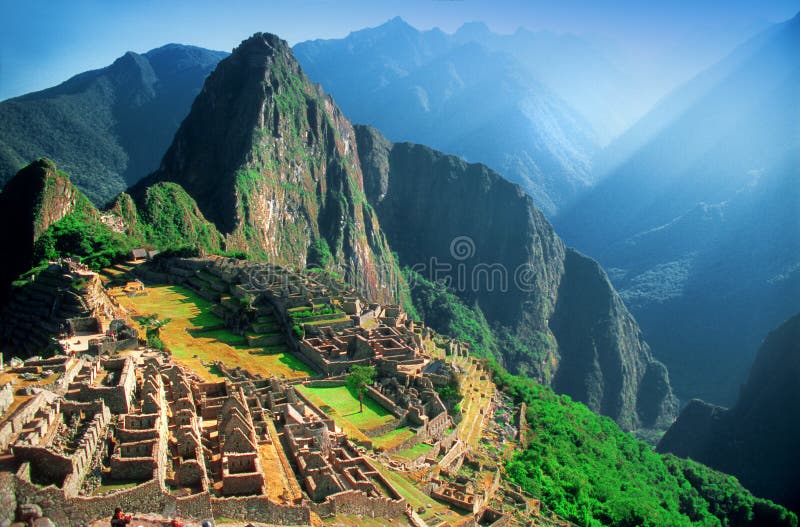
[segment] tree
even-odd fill
[[[160,329],[165,325],[170,322],[169,318],[163,320],[159,320],[157,315],[154,314],[141,317],[137,320],[140,326],[145,329],[147,345],[153,348],[161,350],[163,349],[163,344],[160,338]]]
[[[350,371],[347,377],[346,382],[348,388],[357,395],[360,403],[360,412],[363,412],[363,398],[367,391],[367,387],[374,382],[376,371],[374,366],[353,366]]]

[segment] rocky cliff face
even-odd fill
[[[738,477],[742,483],[755,494],[775,500],[796,511],[800,510],[800,455],[796,445],[800,437],[800,426],[796,417],[800,412],[800,395],[797,388],[800,377],[800,315],[796,315],[768,335],[759,350],[747,382],[742,388],[736,405],[729,409],[714,406],[699,400],[693,400],[663,437],[658,446],[660,451],[691,458]]]
[[[142,204],[147,186],[159,181],[178,182],[196,201],[203,214],[225,235],[228,249],[239,249],[278,264],[307,266],[310,249],[330,255],[330,265],[370,298],[386,301],[395,299],[394,286],[401,279],[375,215],[364,195],[354,131],[333,102],[305,77],[286,43],[274,35],[257,34],[245,41],[211,74],[158,169],[133,189],[133,199]]]
[[[511,371],[531,376],[611,417],[626,429],[667,426],[677,409],[664,365],[655,360],[640,333],[639,328],[597,263],[564,246],[545,218],[519,186],[513,185],[483,165],[471,164],[420,145],[391,143],[370,127],[355,127],[367,194],[400,261],[431,280],[444,279],[466,303],[477,303],[501,340],[502,359]]]
[[[80,193],[70,182],[67,175],[58,171],[53,162],[44,158],[32,163],[23,169],[7,183],[0,194],[0,222],[4,227],[0,232],[0,244],[5,255],[0,262],[0,306],[5,301],[11,281],[31,267],[35,242],[49,227],[72,211]]]

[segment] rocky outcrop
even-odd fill
[[[243,42],[209,77],[165,156],[159,169],[132,189],[133,198],[141,205],[147,187],[163,180],[180,184],[196,201],[200,210],[225,236],[228,249],[244,250],[277,264],[305,267],[312,249],[330,256],[330,266],[343,274],[346,279],[373,300],[394,300],[393,284],[401,279],[377,219],[365,197],[353,129],[330,98],[307,80],[286,43],[274,35],[257,34]]]
[[[85,199],[75,187],[71,184],[67,175],[58,171],[54,163],[47,159],[39,159],[21,170],[5,186],[0,194],[0,225],[4,225],[0,232],[0,245],[5,256],[0,261],[0,306],[6,300],[11,282],[33,265],[34,244],[49,227],[72,211],[78,199]]]
[[[796,315],[768,335],[759,350],[747,382],[742,388],[736,405],[729,409],[714,406],[699,400],[693,400],[684,410],[659,443],[658,450],[694,459],[717,469],[734,475],[754,494],[774,500],[795,511],[800,511],[800,482],[797,477],[800,472],[800,454],[797,449],[797,443],[800,438],[800,426],[796,418],[800,410],[800,395],[797,390],[800,373],[800,315]]]
[[[468,304],[478,304],[499,337],[503,363],[513,372],[529,375],[615,419],[623,428],[666,427],[675,416],[676,406],[665,367],[653,357],[634,320],[597,263],[565,246],[545,218],[519,186],[513,185],[483,165],[472,164],[419,145],[403,143],[393,144],[370,127],[356,127],[358,149],[365,176],[365,192],[401,262],[431,280],[447,280],[454,292]]]

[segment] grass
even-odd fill
[[[117,297],[121,304],[134,314],[156,314],[161,318],[171,318],[170,322],[161,329],[161,338],[176,360],[191,368],[207,380],[218,380],[220,376],[218,371],[202,364],[219,360],[229,367],[242,367],[255,374],[282,376],[288,378],[297,378],[312,375],[313,371],[306,365],[288,352],[265,354],[251,353],[251,349],[243,345],[243,339],[227,330],[189,333],[186,329],[215,326],[222,323],[221,319],[210,312],[212,303],[184,287],[177,285],[159,285],[146,287],[147,295],[134,297],[123,295]]]
[[[394,448],[416,435],[414,431],[407,427],[402,427],[391,431],[383,435],[371,438],[374,447],[379,447],[385,450]]]
[[[316,387],[300,386],[299,389],[314,402],[321,406],[328,406],[331,410],[331,417],[336,421],[345,420],[360,430],[365,432],[379,427],[393,420],[394,416],[370,398],[364,396],[363,412],[360,411],[359,401],[345,386],[335,387]]]
[[[425,443],[420,443],[410,448],[405,449],[393,454],[399,457],[411,461],[416,459],[422,455],[428,453],[432,448],[432,446]]]
[[[448,524],[454,524],[464,520],[467,514],[452,508],[445,504],[438,502],[420,490],[421,484],[410,477],[396,471],[392,470],[380,463],[373,463],[376,468],[394,487],[407,501],[416,510],[422,507],[426,509],[422,516],[428,521],[429,525],[437,525],[444,521]],[[433,506],[430,508],[426,507],[429,504]]]

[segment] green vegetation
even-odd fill
[[[350,391],[355,394],[359,401],[360,405],[360,412],[363,413],[363,398],[368,392],[369,385],[373,383],[376,374],[376,370],[374,366],[353,366],[350,371],[346,379],[347,386]]]
[[[334,263],[334,259],[327,242],[324,238],[317,238],[309,245],[307,260],[307,266],[311,268],[318,268],[325,269]]]
[[[394,455],[408,460],[412,460],[416,459],[424,454],[426,454],[432,449],[431,445],[424,443],[418,443],[414,446],[397,452]]]
[[[386,450],[389,449],[394,448],[415,436],[415,431],[406,426],[404,426],[390,431],[385,434],[378,436],[374,436],[370,438],[374,448]]]
[[[137,320],[140,326],[145,329],[147,345],[150,347],[160,350],[164,350],[164,345],[161,339],[160,334],[161,328],[170,322],[171,319],[167,318],[162,320],[158,320],[158,315],[154,314],[141,317]]]
[[[655,453],[649,446],[623,431],[609,418],[596,415],[586,407],[531,380],[509,374],[493,363],[495,382],[517,401],[527,403],[527,420],[531,424],[530,443],[526,449],[518,452],[506,463],[507,476],[532,494],[539,497],[557,514],[587,527],[608,526],[688,526],[692,525],[729,527],[750,526],[797,526],[797,516],[768,501],[754,497],[733,478],[693,462]]]
[[[329,413],[339,425],[345,428],[340,421],[345,421],[362,431],[369,431],[390,422],[394,417],[376,402],[367,397],[363,402],[363,412],[360,408],[360,404],[356,396],[346,386],[332,387],[320,387],[298,386],[299,390],[310,397],[316,403],[329,409]]]
[[[147,286],[147,295],[130,297],[123,295],[117,297],[121,304],[131,312],[141,314],[157,313],[162,317],[169,317],[172,321],[161,329],[159,337],[175,359],[189,367],[208,380],[214,380],[220,377],[219,373],[213,366],[214,361],[221,361],[230,367],[241,367],[265,376],[274,375],[287,378],[305,377],[314,374],[309,367],[289,352],[273,350],[269,353],[260,353],[260,349],[252,349],[244,345],[244,339],[226,329],[218,329],[224,322],[211,312],[212,303],[186,288],[178,285]],[[207,327],[208,331],[193,331]]]
[[[484,357],[497,357],[499,353],[497,340],[480,309],[477,305],[471,308],[466,305],[461,299],[447,289],[444,284],[431,282],[419,274],[409,268],[404,268],[403,273],[409,284],[414,305],[418,313],[427,325],[439,332],[469,344],[474,355]]]
[[[142,219],[147,223],[144,228],[148,241],[155,246],[162,248],[172,248],[186,245],[200,247],[212,252],[218,252],[222,246],[222,237],[213,224],[204,219],[194,199],[190,197],[180,185],[168,182],[163,182],[150,186],[146,191]]]
[[[131,238],[113,231],[101,221],[97,212],[85,197],[79,194],[72,212],[53,224],[39,237],[34,246],[33,261],[37,263],[62,257],[78,257],[86,264],[96,270],[107,267],[122,257],[136,244]]]

